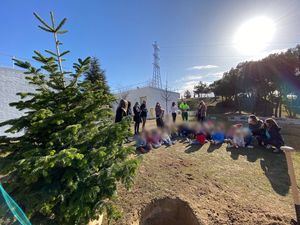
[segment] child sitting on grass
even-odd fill
[[[246,146],[245,139],[246,133],[247,133],[245,128],[244,128],[242,124],[235,124],[230,127],[226,135],[226,140],[225,140],[228,144],[227,148],[236,147],[234,148],[244,147]]]
[[[193,145],[202,145],[208,142],[207,139],[207,135],[204,127],[203,127],[199,124],[195,127],[195,131],[194,140],[190,140],[190,144]]]
[[[135,137],[136,145],[136,149],[138,152],[145,153],[149,152],[151,149],[151,145],[147,143],[146,136],[145,132],[143,131],[140,135],[136,135]]]
[[[207,140],[206,135],[204,131],[201,131],[197,133],[195,137],[195,140],[191,141],[190,144],[193,145],[203,145],[209,141]]]
[[[274,153],[278,153],[281,151],[280,148],[280,147],[284,145],[284,141],[282,136],[280,132],[281,128],[280,128],[275,120],[271,118],[267,118],[265,122],[266,134],[264,139],[263,140],[263,144],[267,149],[271,149],[274,145],[275,149],[276,150],[273,150]]]
[[[224,142],[225,138],[225,136],[224,125],[220,124],[221,125],[218,125],[216,130],[214,131],[213,132],[211,136],[211,144],[218,145],[218,144],[222,144]]]
[[[241,129],[236,129],[236,130],[233,136],[232,143],[233,147],[237,148],[241,147],[245,147],[245,143],[243,130]]]
[[[161,147],[162,143],[161,135],[160,130],[154,129],[152,131],[148,133],[146,139],[149,144],[151,144],[152,147],[156,149],[157,148]]]
[[[178,134],[180,137],[184,137],[187,138],[191,136],[192,135],[194,131],[193,130],[188,123],[183,123],[179,125],[178,128]]]
[[[162,131],[161,137],[163,144],[167,145],[165,146],[170,146],[174,144],[175,143],[171,140],[171,136],[170,133],[167,128],[164,128]]]

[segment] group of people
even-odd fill
[[[178,107],[174,101],[171,107],[172,123],[165,123],[164,118],[164,110],[159,103],[156,103],[155,110],[157,128],[150,131],[145,130],[148,110],[147,111],[146,101],[143,101],[141,105],[137,102],[136,102],[131,111],[130,102],[122,99],[116,112],[115,122],[120,122],[124,116],[129,116],[133,117],[134,123],[134,131],[138,150],[142,152],[150,151],[150,149],[159,147],[163,144],[168,145],[168,146],[174,144],[176,137],[185,137],[191,145],[204,144],[207,142],[211,142],[211,144],[218,144],[227,143],[229,147],[237,148],[242,147],[253,148],[254,139],[261,146],[268,148],[273,148],[273,152],[280,152],[280,147],[284,145],[284,141],[280,131],[281,129],[273,118],[269,118],[264,121],[260,120],[256,115],[250,115],[248,119],[248,123],[247,127],[242,124],[235,124],[226,129],[224,124],[206,120],[206,115],[207,107],[203,101],[200,102],[196,114],[197,122],[193,123],[188,123],[188,112],[189,108],[188,104],[184,101]],[[183,123],[177,125],[175,124],[178,111],[181,111]],[[140,134],[140,124],[142,124],[142,131]]]
[[[140,124],[142,124],[142,130],[144,130],[147,118],[148,110],[146,105],[146,101],[144,101],[140,104],[136,102],[131,110],[131,102],[121,99],[118,107],[116,113],[115,122],[120,122],[124,116],[132,116],[134,123],[134,134],[138,134],[140,130]],[[176,123],[176,119],[179,112],[181,113],[182,119],[184,121],[188,121],[188,112],[190,108],[186,101],[184,100],[179,104],[179,108],[175,102],[173,101],[170,109],[173,123]],[[162,107],[158,101],[155,107],[155,112],[156,124],[158,128],[164,127],[164,119],[165,111]],[[204,101],[200,101],[199,106],[197,112],[197,119],[200,123],[205,121],[207,108]]]
[[[136,145],[137,151],[144,153],[149,151],[154,148],[158,148],[162,145],[170,146],[176,142],[177,138],[185,138],[190,145],[202,145],[209,142],[213,145],[217,145],[227,143],[227,148],[253,148],[254,140],[256,140],[257,144],[262,147],[273,150],[274,154],[280,152],[280,147],[284,145],[284,141],[280,132],[280,128],[277,123],[273,118],[269,118],[263,121],[254,115],[250,115],[248,119],[247,127],[242,124],[235,124],[226,129],[224,124],[212,121],[206,121],[202,123],[197,122],[193,123],[187,123],[185,122],[178,125],[172,124],[165,125],[163,128],[159,128],[148,131],[143,131],[140,135],[136,136]]]
[[[175,102],[172,102],[171,108],[171,112],[172,118],[173,123],[176,123],[177,114],[180,112],[182,117],[182,121],[188,121],[188,112],[190,109],[190,108],[186,101],[184,100],[179,104],[179,108]],[[157,127],[161,127],[160,128],[164,126],[164,119],[163,121],[164,115],[164,110],[161,106],[159,102],[157,102],[155,107],[155,111],[156,121]],[[207,110],[206,103],[205,105],[204,101],[200,101],[197,111],[197,120],[200,122],[204,122],[206,118]]]
[[[123,118],[127,116],[133,117],[134,123],[135,121],[134,128],[134,133],[137,134],[139,133],[140,125],[141,123],[142,125],[142,129],[144,130],[146,123],[147,119],[148,109],[147,111],[146,101],[143,101],[141,105],[140,105],[137,101],[133,107],[133,109],[131,109],[131,102],[123,99],[121,99],[116,111],[115,120],[116,123],[122,121]]]

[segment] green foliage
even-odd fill
[[[10,104],[20,110],[24,110],[25,114],[21,117],[3,122],[0,126],[9,125],[8,133],[22,132],[18,138],[1,137],[2,149],[11,153],[6,156],[6,164],[0,174],[7,173],[5,186],[11,194],[22,206],[26,213],[33,221],[41,217],[49,219],[53,224],[87,224],[90,219],[95,219],[98,215],[106,210],[109,216],[116,219],[120,216],[112,203],[116,193],[118,183],[123,183],[127,188],[131,185],[138,166],[138,160],[131,156],[133,148],[123,146],[123,142],[129,131],[130,120],[125,119],[117,124],[113,123],[111,104],[114,100],[113,95],[109,93],[106,82],[84,80],[80,78],[90,69],[90,58],[80,59],[73,66],[74,72],[64,72],[61,65],[62,59],[68,52],[59,53],[60,43],[56,36],[67,32],[61,29],[67,20],[63,19],[56,27],[53,14],[51,13],[51,26],[35,13],[34,14],[41,24],[40,28],[54,35],[56,52],[47,49],[48,57],[37,51],[33,57],[41,65],[39,69],[26,62],[15,60],[15,64],[24,69],[27,81],[36,87],[36,93],[19,93],[21,100]]]
[[[105,73],[105,71],[101,69],[99,61],[96,57],[93,57],[91,60],[89,70],[86,71],[85,75],[85,79],[88,80],[93,83],[98,82],[102,83],[106,85],[107,83]]]
[[[210,90],[207,84],[200,81],[197,85],[194,86],[194,91],[193,89],[194,95],[195,96],[202,97],[202,94],[206,94],[210,92]]]
[[[184,93],[184,98],[188,99],[192,97],[191,92],[188,90],[187,89]]]
[[[256,61],[251,61],[238,64],[236,68],[232,68],[229,72],[225,72],[222,79],[216,81],[212,84],[210,86],[215,95],[225,97],[225,100],[233,100],[237,108],[241,110],[241,104],[240,102],[241,98],[253,105],[252,106],[253,112],[260,109],[255,104],[268,103],[273,105],[275,116],[281,116],[281,105],[284,104],[286,108],[290,108],[290,101],[285,100],[288,95],[298,95],[298,102],[292,102],[300,107],[299,95],[300,77],[296,72],[300,65],[300,45],[283,53],[276,54],[272,54],[262,60]]]

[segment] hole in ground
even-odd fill
[[[201,225],[187,202],[185,202],[178,198],[174,199],[168,198],[161,199],[155,200],[148,205],[142,213],[139,225]]]

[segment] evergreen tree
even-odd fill
[[[188,99],[192,97],[191,92],[188,90],[187,89],[184,93],[184,98]]]
[[[85,75],[85,79],[93,83],[99,82],[104,84],[106,86],[107,90],[108,91],[109,91],[109,87],[108,89],[106,78],[105,71],[101,69],[101,67],[99,61],[96,57],[93,57],[90,62],[90,66],[88,70],[86,71]]]
[[[67,32],[61,29],[66,22],[65,18],[55,27],[53,13],[50,13],[52,21],[50,25],[36,14],[34,14],[41,24],[39,28],[53,34],[55,43],[55,51],[45,50],[50,55],[46,56],[36,50],[33,59],[42,65],[37,69],[28,62],[15,60],[16,65],[25,69],[26,79],[37,88],[34,93],[18,93],[21,100],[10,105],[25,112],[23,116],[3,122],[0,126],[10,125],[7,133],[22,133],[16,138],[2,137],[2,150],[9,152],[5,159],[7,163],[1,173],[6,175],[3,185],[23,208],[32,221],[38,218],[46,218],[55,224],[65,225],[86,224],[92,219],[96,219],[99,214],[106,211],[109,217],[115,218],[120,215],[115,211],[112,201],[116,194],[117,183],[122,182],[127,188],[131,183],[138,165],[138,160],[130,156],[133,149],[122,145],[124,139],[128,136],[130,121],[124,120],[117,124],[113,124],[111,104],[115,97],[106,92],[106,83],[98,81],[93,83],[88,80],[79,79],[89,68],[90,58],[80,59],[73,64],[74,72],[64,72],[62,65],[63,58],[69,51],[60,52],[58,36]]]

